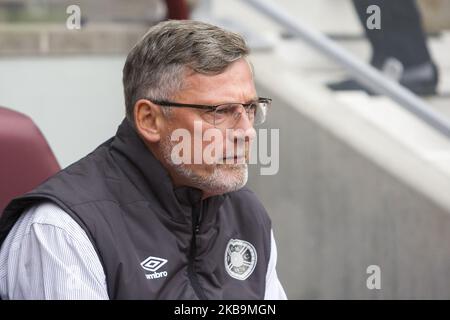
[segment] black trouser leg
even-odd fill
[[[431,62],[431,58],[427,47],[426,40],[422,27],[420,14],[414,0],[352,0],[368,39],[371,44],[373,52],[371,62],[375,67],[380,67],[387,57],[394,57],[401,61],[406,68],[422,64],[426,62]],[[369,30],[365,24],[370,14],[365,13],[369,5],[379,5],[381,12],[381,30],[375,29]]]

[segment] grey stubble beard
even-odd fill
[[[170,139],[170,134],[161,140],[160,145],[163,158],[167,165],[180,176],[190,183],[190,186],[200,189],[209,194],[221,194],[238,190],[242,188],[247,183],[248,177],[248,166],[246,163],[242,164],[212,164],[213,168],[213,172],[205,177],[198,174],[185,164],[174,164],[171,156],[173,148],[176,143]]]

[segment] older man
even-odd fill
[[[284,299],[285,294],[276,274],[276,248],[268,215],[254,194],[246,188],[249,145],[255,134],[253,126],[264,121],[271,99],[258,97],[254,86],[251,68],[247,59],[248,49],[240,36],[208,24],[192,21],[167,21],[152,27],[128,55],[123,72],[126,115],[115,136],[101,145],[89,155],[60,172],[31,192],[11,202],[6,209],[0,223],[0,294],[2,299]],[[174,134],[178,129],[189,133],[189,139],[211,137],[187,148],[174,150],[179,142]],[[204,161],[203,152],[210,147],[210,161]],[[200,148],[201,161],[196,157]]]

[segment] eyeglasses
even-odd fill
[[[207,122],[217,127],[226,128],[233,128],[241,117],[244,109],[247,114],[248,118],[255,127],[265,122],[268,110],[272,104],[272,99],[259,97],[257,100],[247,103],[230,103],[215,105],[208,105],[188,104],[165,101],[154,100],[149,98],[145,98],[153,103],[163,107],[181,107],[201,109],[205,110],[201,117]]]

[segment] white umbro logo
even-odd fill
[[[145,270],[149,271],[154,272],[161,268],[164,264],[166,264],[168,260],[156,257],[150,256],[142,262],[141,261],[141,265]]]
[[[146,278],[149,279],[154,279],[163,277],[167,277],[167,271],[157,272],[156,271],[158,270],[169,261],[165,259],[152,256],[149,256],[148,258],[141,262],[141,264],[142,268],[153,273],[149,274],[145,274]]]

